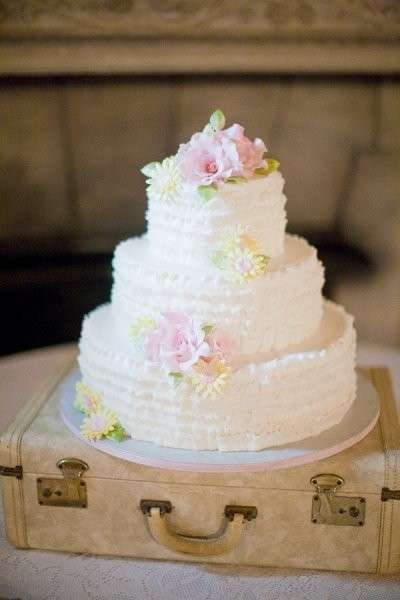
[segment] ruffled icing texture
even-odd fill
[[[185,185],[180,203],[166,202],[150,199],[147,212],[149,251],[160,265],[167,264],[178,270],[181,265],[189,266],[192,270],[201,269],[211,270],[215,269],[210,259],[212,251],[218,244],[222,236],[240,225],[245,228],[249,235],[256,240],[261,253],[269,257],[279,256],[283,252],[284,234],[286,223],[286,215],[285,208],[286,198],[283,193],[284,180],[279,172],[275,172],[266,177],[256,177],[243,184],[222,184],[217,193],[209,202],[205,203],[199,199],[197,190],[192,186]]]
[[[99,393],[105,405],[117,413],[125,429],[135,438],[153,441],[161,445],[186,448],[229,450],[256,450],[269,446],[286,443],[317,434],[339,422],[353,401],[355,393],[355,335],[352,318],[339,306],[326,302],[320,327],[308,340],[291,346],[284,352],[267,353],[238,358],[228,384],[217,400],[202,398],[189,386],[174,387],[166,382],[165,374],[138,359],[128,341],[122,341],[113,327],[109,305],[102,306],[85,318],[82,332],[79,361],[84,382]]]
[[[190,268],[173,271],[158,263],[149,252],[149,242],[147,236],[127,240],[117,247],[113,263],[114,269],[114,284],[112,292],[112,311],[115,324],[122,337],[128,336],[130,326],[136,319],[146,315],[156,318],[160,312],[175,311],[185,313],[204,322],[214,323],[229,330],[238,342],[239,353],[246,354],[284,348],[290,344],[299,342],[309,336],[318,328],[322,313],[323,266],[317,258],[315,249],[302,238],[286,235],[284,245],[284,253],[279,257],[271,260],[265,273],[262,277],[242,285],[225,281],[218,271],[194,271]]]

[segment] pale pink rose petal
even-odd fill
[[[236,342],[228,332],[222,329],[216,328],[212,332],[206,336],[206,340],[209,346],[211,355],[215,355],[221,358],[228,358],[234,351],[236,347]]]
[[[146,356],[150,363],[155,363],[155,364],[159,362],[160,358],[162,335],[160,330],[153,330],[148,336],[145,342],[144,347]]]
[[[235,143],[221,132],[218,132],[213,136],[203,133],[198,133],[194,134],[189,142],[180,146],[177,155],[177,162],[183,174],[185,180],[191,183],[199,185],[209,185],[220,182],[229,177],[240,169],[241,165],[237,149]]]
[[[188,370],[198,361],[201,356],[208,356],[209,352],[209,346],[205,339],[205,335],[200,322],[190,318],[185,314],[171,312],[162,314],[156,329],[149,334],[145,344],[145,351],[147,359],[153,364],[157,365],[169,372],[184,372]]]
[[[174,312],[166,312],[162,314],[162,316],[169,324],[174,325],[187,324],[190,322],[190,318],[186,315],[182,313]]]
[[[180,367],[182,371],[186,371],[190,369],[193,365],[197,363],[200,358],[204,358],[209,356],[210,352],[209,345],[204,341],[196,350],[193,346],[192,349],[192,355],[184,362],[180,362]]]
[[[265,143],[259,138],[256,138],[253,143],[252,141],[244,135],[244,128],[238,124],[234,124],[229,128],[222,132],[231,140],[235,143],[242,166],[242,175],[248,177],[253,174],[254,170],[258,167],[262,166],[263,162],[263,156],[266,151]]]

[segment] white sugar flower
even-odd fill
[[[142,168],[142,173],[148,177],[147,182],[147,191],[150,200],[157,200],[169,202],[175,202],[179,200],[182,189],[182,177],[181,172],[177,164],[174,156],[163,159],[162,163],[154,162],[149,164]]]
[[[81,381],[76,383],[76,392],[74,404],[74,407],[78,409],[79,411],[89,415],[97,410],[100,405],[100,401],[99,397],[90,387],[86,385]]]
[[[262,276],[266,271],[269,260],[267,256],[259,253],[256,240],[250,236],[244,227],[239,226],[231,232],[221,238],[221,242],[211,256],[214,265],[222,271],[225,279],[238,283],[242,283]]]
[[[227,278],[239,283],[259,277],[265,273],[268,263],[268,259],[265,255],[257,254],[245,247],[240,247],[228,255],[227,261],[229,266],[227,270]]]
[[[140,352],[144,352],[144,344],[147,337],[156,327],[156,323],[154,319],[148,316],[142,316],[137,319],[132,325],[130,329],[130,336],[134,344],[135,349]]]
[[[230,374],[230,368],[224,361],[217,358],[214,358],[209,362],[202,360],[198,361],[194,367],[190,375],[191,382],[198,394],[205,398],[211,397],[212,398],[222,393]]]
[[[80,428],[82,433],[85,438],[98,441],[103,437],[107,437],[111,435],[113,431],[118,428],[118,420],[116,414],[109,409],[102,406],[99,406],[96,411],[89,414],[83,421]]]

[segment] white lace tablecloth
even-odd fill
[[[30,600],[281,600],[400,600],[400,576],[382,577],[366,575],[258,568],[231,567],[97,557],[16,549],[6,541],[3,515],[0,510],[0,598]],[[64,346],[0,359],[0,430],[4,428],[21,405],[34,385],[50,372],[63,360],[75,350],[72,346]],[[394,381],[398,404],[400,408],[400,351],[361,343],[359,350],[359,364],[388,366],[391,370]]]

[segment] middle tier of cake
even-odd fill
[[[114,284],[112,292],[112,316],[114,325],[122,339],[128,340],[132,324],[138,319],[144,317],[157,318],[162,312],[177,312],[186,314],[205,323],[227,329],[235,339],[239,353],[244,354],[280,350],[306,339],[318,329],[322,315],[322,298],[321,291],[324,281],[323,266],[317,257],[316,250],[301,237],[286,235],[283,254],[271,260],[265,275],[240,285],[227,281],[216,271],[203,272],[181,267],[175,272],[159,265],[149,251],[149,242],[146,235],[139,238],[132,238],[118,245],[113,262],[114,272]]]

